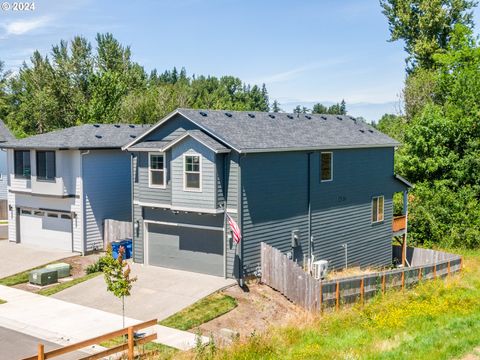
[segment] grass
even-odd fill
[[[219,293],[215,293],[198,301],[192,305],[160,322],[161,325],[181,330],[189,330],[220,316],[232,310],[237,306],[237,302],[233,297]]]
[[[448,279],[423,282],[415,288],[403,291],[391,291],[383,296],[379,295],[364,306],[357,305],[337,312],[331,311],[321,316],[307,315],[286,327],[273,329],[261,335],[252,335],[247,341],[235,343],[231,348],[219,349],[212,355],[208,354],[209,358],[220,359],[317,359],[321,353],[321,359],[447,359],[458,358],[475,350],[480,344],[480,251],[465,252],[465,268],[463,272]]]
[[[46,296],[50,296],[68,288],[69,288],[83,282],[93,278],[103,273],[97,272],[95,273],[88,274],[78,278],[76,278],[70,281],[59,283],[50,287],[48,287],[37,292],[37,294]]]
[[[8,302],[2,299],[0,299],[0,305],[2,304],[6,304],[4,303]]]
[[[29,273],[33,270],[37,269],[39,268],[34,268],[23,272],[16,274],[0,279],[0,285],[9,286],[14,286],[20,284],[25,283],[29,281]]]
[[[158,343],[150,342],[143,345],[139,345],[138,348],[142,353],[143,349],[151,358],[152,356],[156,359],[170,359],[178,350],[165,345],[160,344]],[[115,338],[105,341],[99,344],[99,345],[107,348],[111,348],[122,344],[126,342],[125,337],[120,336]]]

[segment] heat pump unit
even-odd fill
[[[328,268],[328,261],[326,260],[317,260],[319,261],[314,261],[312,264],[312,273],[315,279],[319,280],[325,278],[327,274]]]

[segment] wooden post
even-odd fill
[[[418,280],[421,281],[422,279],[422,270],[423,270],[420,266],[418,276]]]
[[[433,269],[433,279],[436,279],[436,266],[437,268],[436,264],[434,264]]]
[[[382,294],[385,294],[386,288],[386,276],[387,275],[383,274],[382,279]]]
[[[450,261],[448,261],[447,266],[447,276],[450,276],[451,266]]]
[[[460,259],[460,269],[458,270],[462,271],[463,269],[463,255]]]
[[[336,287],[336,309],[338,312],[340,305],[340,286],[338,281],[337,280]]]
[[[128,330],[128,360],[134,360],[134,334],[133,327],[129,327]]]
[[[360,281],[360,299],[362,306],[364,303],[364,279],[363,277]]]
[[[41,343],[39,343],[38,346],[38,360],[45,360],[44,351],[44,345]]]
[[[403,290],[405,286],[405,271],[402,271],[401,281],[401,285],[402,289]]]
[[[320,283],[319,300],[319,307],[320,313],[323,313],[323,285],[321,281]]]
[[[402,236],[402,267],[405,267],[406,261],[406,244],[407,246],[406,239],[406,235],[405,232]]]

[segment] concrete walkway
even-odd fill
[[[16,331],[60,345],[66,345],[71,344],[122,328],[122,316],[52,298],[43,296],[13,288],[0,286],[0,298],[8,302],[0,305],[0,326],[9,329]],[[147,333],[157,331],[158,337],[156,342],[183,350],[189,349],[195,346],[196,334],[160,326],[145,329]],[[142,321],[130,318],[125,319],[126,326],[133,325]],[[202,336],[202,341],[208,342],[208,338]]]
[[[22,272],[39,266],[68,257],[77,256],[78,254],[67,252],[52,250],[47,250],[40,248],[27,246],[27,245],[13,243],[6,240],[0,240],[0,278],[2,278]]]

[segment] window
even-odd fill
[[[149,183],[150,187],[158,187],[163,188],[166,184],[166,180],[165,159],[164,154],[149,154]]]
[[[14,152],[14,165],[15,177],[19,177],[23,178],[30,179],[31,174],[30,157],[30,151],[28,150],[17,150],[15,151]]]
[[[56,175],[55,156],[55,151],[36,151],[36,162],[37,168],[36,172],[38,180],[55,180]]]
[[[201,159],[199,155],[185,155],[184,160],[185,167],[184,170],[184,190],[194,190],[201,191]]]
[[[321,181],[332,181],[333,179],[333,153],[331,152],[322,152],[321,155]]]
[[[378,196],[372,198],[372,223],[382,222],[384,219],[384,196]]]

